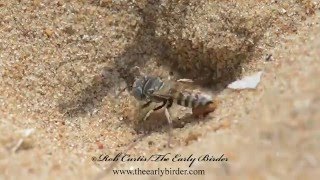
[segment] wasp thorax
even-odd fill
[[[151,95],[155,92],[160,90],[163,86],[164,84],[162,80],[158,77],[146,76],[144,76],[139,78],[134,82],[133,86],[132,93],[135,98],[139,100],[143,100],[148,99],[150,95]]]

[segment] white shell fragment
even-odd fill
[[[235,81],[228,85],[228,88],[233,89],[239,90],[244,89],[255,89],[259,83],[261,79],[262,71],[261,71],[259,72],[258,72],[253,75],[244,77],[243,79]]]

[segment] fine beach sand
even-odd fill
[[[137,119],[140,115],[136,107],[136,101],[125,88],[130,89],[135,76],[134,67],[138,66],[143,73],[176,79],[189,77],[195,81],[192,86],[212,94],[219,103],[216,110],[203,119],[187,119],[185,123],[177,120],[190,112],[186,108],[172,107],[174,125],[171,148],[166,147],[168,138],[166,122],[155,128],[150,128],[150,134],[140,140],[127,153],[133,157],[172,153],[188,157],[191,153],[195,157],[208,154],[218,157],[224,154],[228,162],[196,162],[189,168],[189,162],[124,162],[116,165],[116,169],[143,169],[172,168],[205,170],[205,176],[165,176],[166,179],[184,178],[221,179],[316,179],[320,174],[320,115],[319,111],[320,103],[320,21],[319,2],[315,0],[285,1],[258,0],[194,1],[163,0],[159,1],[63,0],[27,1],[0,0],[0,179],[94,179],[110,166],[110,162],[93,162],[91,157],[102,154],[115,155],[126,150],[141,133],[138,129],[144,125]],[[257,89],[236,91],[224,87],[231,82],[259,71],[264,71]],[[109,173],[104,178],[124,179],[128,176]],[[129,178],[152,179],[160,176],[130,175]],[[153,117],[148,123],[152,125],[161,120]]]

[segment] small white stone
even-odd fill
[[[235,81],[228,85],[228,88],[233,89],[239,90],[244,89],[255,89],[259,83],[261,79],[262,71],[258,72],[253,75],[244,77],[243,79]]]

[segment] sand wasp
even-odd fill
[[[145,102],[141,107],[144,108],[148,107],[151,103],[155,103],[160,104],[147,112],[144,116],[143,121],[145,121],[150,115],[152,113],[163,108],[164,108],[164,112],[169,125],[169,139],[168,144],[170,147],[170,140],[172,132],[172,120],[168,109],[174,104],[175,104],[189,108],[192,108],[193,115],[203,117],[209,113],[214,111],[217,105],[213,100],[211,96],[200,91],[196,92],[190,90],[178,88],[179,82],[167,82],[163,81],[160,77],[152,76],[147,76],[143,75],[136,79],[132,87],[132,94],[137,100]]]

